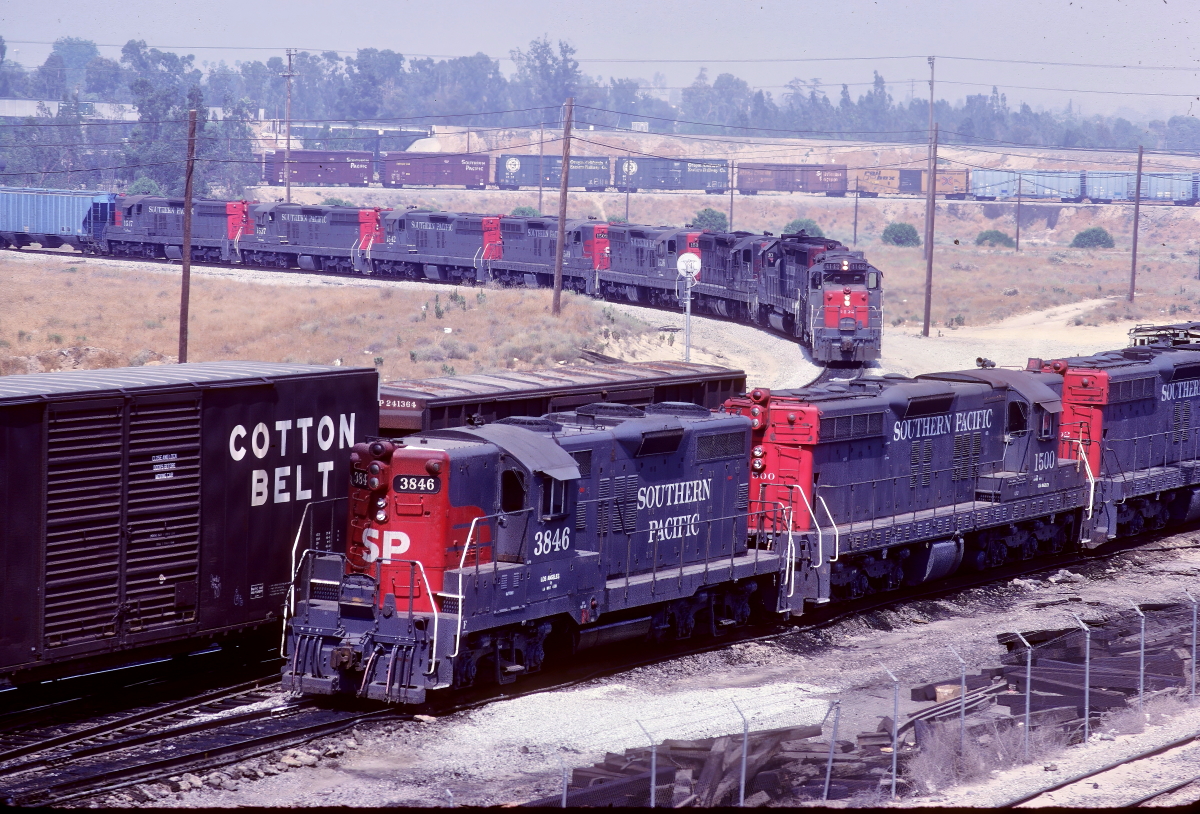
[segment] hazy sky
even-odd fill
[[[94,39],[110,57],[131,37],[160,48],[196,54],[197,63],[269,58],[289,47],[350,53],[361,47],[389,48],[407,55],[456,56],[483,52],[501,61],[502,72],[511,73],[510,51],[543,34],[574,44],[583,70],[592,76],[652,78],[657,71],[672,88],[689,84],[703,66],[711,78],[728,71],[778,96],[791,78],[820,79],[835,100],[844,81],[856,98],[879,70],[897,100],[928,96],[926,55],[937,55],[937,97],[955,100],[999,86],[1013,107],[1023,100],[1036,107],[1064,108],[1069,102],[1085,113],[1119,113],[1140,118],[1200,112],[1200,4],[1195,0],[1045,0],[888,2],[884,0],[837,0],[833,2],[658,0],[555,3],[491,0],[381,0],[362,2],[244,0],[85,2],[58,0],[44,4],[5,0],[0,6],[0,34],[8,42],[9,57],[29,66],[43,62],[55,37],[74,36]],[[1018,61],[1073,63],[1115,67],[1081,67],[1022,64]]]

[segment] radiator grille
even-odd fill
[[[696,457],[697,462],[705,462],[722,458],[739,457],[745,455],[746,436],[744,431],[736,432],[702,435],[697,438]]]
[[[44,636],[48,648],[116,634],[116,621],[119,599],[120,537],[123,421],[121,404],[70,411],[51,411],[48,424]]]

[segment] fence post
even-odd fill
[[[565,809],[568,805],[567,801],[568,795],[568,773],[561,756],[558,757],[562,774],[561,801],[561,807]]]
[[[1025,715],[1023,741],[1024,762],[1029,763],[1030,724],[1031,720],[1031,667],[1033,647],[1020,632],[1015,632],[1026,648],[1026,666]]]
[[[739,792],[739,807],[744,807],[747,764],[748,754],[748,721],[734,700],[733,704],[743,722],[743,737]]]
[[[960,694],[960,757],[965,759],[965,741],[966,737],[965,728],[965,707],[966,703],[965,698],[967,690],[966,683],[966,663],[952,645],[948,645],[948,647],[960,662],[961,673]]]
[[[885,666],[884,668],[893,682],[893,701],[892,742],[891,789],[891,798],[896,799],[897,772],[899,696],[899,683],[897,677]]]
[[[650,793],[649,808],[656,808],[657,759],[657,747],[653,738],[640,721],[635,721],[649,740],[651,747]],[[564,794],[564,808],[566,807],[565,800],[565,791]]]
[[[1090,628],[1076,614],[1071,613],[1085,634],[1085,664],[1084,687],[1084,744],[1086,745],[1090,737]]]
[[[1143,711],[1144,696],[1145,653],[1146,618],[1137,603],[1130,601],[1131,606],[1138,614],[1140,618],[1140,638],[1139,661],[1139,712]]]
[[[1198,600],[1194,597],[1185,588],[1185,593],[1192,605],[1193,612],[1192,617],[1192,630],[1191,649],[1192,669],[1190,695],[1190,700],[1194,705],[1196,693],[1197,673],[1196,654],[1197,656],[1197,614]]]
[[[822,800],[827,802],[829,793],[833,760],[836,745],[840,715],[840,698],[833,701],[830,709],[834,714],[834,720],[828,756]],[[828,717],[828,710],[826,717]]]

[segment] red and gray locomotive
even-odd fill
[[[800,234],[777,236],[744,232],[716,233],[698,228],[609,223],[591,219],[571,219],[565,224],[563,287],[576,293],[670,309],[684,308],[684,281],[677,272],[679,258],[687,253],[701,257],[702,269],[690,292],[696,311],[780,331],[810,348],[814,362],[860,365],[880,357],[882,326],[882,274],[861,255],[832,240]],[[453,284],[483,284],[543,288],[553,285],[558,226],[557,217],[526,217],[336,206],[201,200],[193,204],[191,260],[335,273],[367,274]],[[184,201],[152,196],[108,196],[112,201],[94,204],[76,192],[6,190],[13,206],[0,207],[0,244],[19,246],[65,234],[82,250],[117,256],[175,260],[182,258]],[[31,234],[25,210],[52,211],[45,203],[61,197],[67,222],[47,223]]]
[[[429,690],[508,681],[541,668],[547,649],[571,652],[625,639],[664,641],[718,635],[755,619],[784,620],[831,601],[847,600],[1020,560],[1052,557],[1146,530],[1200,519],[1200,439],[1191,419],[1200,395],[1200,347],[1161,344],[1046,362],[1034,358],[1025,370],[981,368],[911,377],[889,375],[773,392],[762,387],[728,401],[719,413],[670,403],[637,409],[597,403],[571,412],[361,444],[353,449],[349,543],[345,555],[309,554],[298,574],[284,685],[301,693],[355,693],[391,702],[420,702]]]

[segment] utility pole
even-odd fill
[[[1016,252],[1020,251],[1021,212],[1022,182],[1023,178],[1019,173],[1018,180],[1018,186],[1016,210]]]
[[[291,105],[292,77],[296,75],[293,71],[292,62],[296,50],[288,48],[286,52],[288,63],[287,73],[283,75],[287,81],[285,113],[286,117],[285,150],[284,166],[286,193],[286,202],[291,204],[291,169],[290,160],[291,138]]]
[[[1133,229],[1131,275],[1128,297],[1128,301],[1132,303],[1135,298],[1136,274],[1138,236],[1140,209],[1140,196],[1143,160],[1143,147],[1139,144],[1135,192],[1135,202]]]
[[[539,156],[538,175],[539,179],[538,186],[538,214],[541,215],[543,210],[543,191],[544,169],[543,163],[544,147],[544,122],[539,122]]]
[[[187,363],[190,281],[193,181],[197,111],[193,109],[189,110],[188,125],[187,158],[186,162],[183,223],[182,268],[178,354],[178,363]]]
[[[734,200],[735,162],[731,160],[729,175],[730,187],[729,192],[730,196],[729,207],[729,231],[732,232],[734,228],[733,222]]]
[[[626,160],[624,167],[625,201],[625,220],[628,224],[630,216],[630,191],[631,185],[629,179],[629,170],[630,154],[628,150]]]
[[[571,128],[573,112],[573,96],[566,101],[564,121],[564,134],[558,222],[553,284],[552,315],[559,316],[561,311],[562,271],[565,240],[565,224],[567,213],[567,201],[569,174]]]
[[[937,157],[938,129],[935,123],[931,145],[930,164],[931,168],[929,175],[927,205],[926,260],[927,265],[926,272],[924,303],[924,315],[923,336],[928,337],[930,328],[933,269],[934,213],[935,209],[936,175],[935,169]]]
[[[855,247],[857,244],[858,211],[860,194],[859,187],[859,179],[856,175],[854,206],[853,244]]]
[[[929,166],[928,171],[931,187],[936,170],[936,163],[933,144],[935,123],[934,122],[934,66],[935,58],[931,56],[927,58],[931,73],[930,78],[929,125]],[[928,235],[932,230],[932,196],[929,196],[927,204],[925,230]],[[925,256],[928,257],[931,247],[927,241],[924,251]]]

